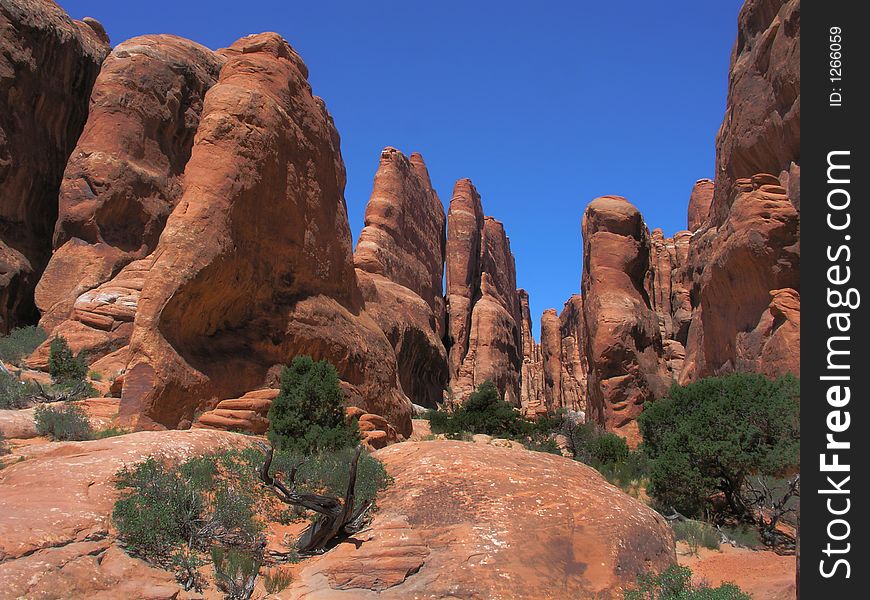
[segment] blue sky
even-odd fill
[[[469,176],[482,194],[485,212],[504,222],[516,257],[518,285],[529,291],[536,338],[541,311],[552,306],[560,310],[565,300],[580,289],[582,243],[579,224],[587,202],[602,194],[621,194],[638,206],[650,228],[661,227],[667,235],[686,227],[686,205],[694,180],[714,175],[715,136],[724,112],[728,67],[741,0],[650,2],[428,2],[331,2],[150,0],[146,2],[106,2],[102,0],[58,0],[74,19],[92,15],[103,23],[114,44],[144,33],[173,33],[216,49],[252,32],[277,31],[289,41],[308,64],[313,90],[324,98],[340,132],[348,179],[345,193],[354,240],[359,233],[382,147],[422,152],[438,194],[447,206],[455,179]]]

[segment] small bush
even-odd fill
[[[626,460],[631,452],[625,439],[611,432],[607,432],[591,438],[587,447],[591,458],[594,463],[603,464],[617,463]]]
[[[723,533],[731,540],[740,546],[752,549],[760,549],[764,547],[764,544],[758,529],[745,523],[735,525],[722,527]]]
[[[5,438],[2,432],[0,432],[0,456],[7,454],[10,452],[6,444],[5,439]]]
[[[29,406],[29,398],[32,391],[32,386],[23,383],[16,377],[0,371],[0,409],[20,409]]]
[[[637,581],[637,587],[624,593],[624,600],[751,600],[750,596],[739,589],[735,584],[725,583],[715,588],[704,585],[695,586],[692,582],[692,571],[686,567],[673,565],[660,574],[648,573],[640,576]]]
[[[672,527],[677,541],[685,541],[689,546],[693,554],[697,554],[698,548],[703,547],[712,550],[719,550],[721,535],[714,527],[707,523],[693,520],[672,522]]]
[[[255,518],[256,490],[260,489],[254,474],[254,460],[261,455],[256,452],[224,452],[190,459],[177,466],[169,466],[151,457],[131,468],[124,468],[117,474],[116,487],[125,490],[113,509],[113,519],[122,541],[130,553],[162,566],[171,566],[179,552],[206,551],[215,542],[252,551],[260,546],[262,524]]]
[[[215,546],[210,550],[218,586],[224,592],[226,600],[248,600],[252,595],[262,561],[257,555],[234,548],[225,548],[221,546]]]
[[[355,445],[357,440],[356,429],[347,424],[345,418],[343,397],[335,367],[326,361],[314,361],[310,356],[299,356],[294,359],[290,366],[282,370],[279,394],[272,403],[268,413],[270,426],[267,434],[275,449],[306,454],[318,451],[332,450]]]
[[[91,439],[93,435],[93,431],[86,413],[81,407],[72,402],[66,402],[59,406],[41,405],[34,410],[34,416],[37,432],[41,435],[47,436],[56,441],[79,441]]]
[[[501,399],[497,387],[490,381],[485,381],[471,394],[465,402],[451,414],[438,411],[429,411],[430,426],[433,433],[442,433],[452,437],[457,437],[463,432],[480,433],[497,437],[516,438],[530,435],[533,431],[533,424],[527,420],[507,402]]]
[[[21,359],[28,356],[42,343],[48,338],[46,334],[39,326],[29,326],[15,329],[11,331],[8,335],[0,336],[0,360],[9,363],[18,365]]]
[[[292,574],[289,570],[281,567],[276,567],[266,570],[263,576],[263,583],[266,590],[269,594],[276,594],[287,588],[293,579]]]
[[[84,358],[81,353],[78,355],[74,355],[66,340],[60,336],[55,336],[50,344],[48,365],[49,367],[49,372],[54,380],[58,382],[76,382],[84,380],[88,371]]]
[[[347,489],[349,473],[348,468],[356,450],[352,448],[344,448],[339,450],[321,452],[306,456],[300,453],[276,453],[272,465],[271,473],[289,474],[295,465],[300,465],[295,479],[298,491],[343,497]],[[386,488],[390,481],[383,464],[369,453],[363,452],[360,456],[357,467],[357,478],[355,486],[356,502],[360,505],[376,498],[378,492]]]

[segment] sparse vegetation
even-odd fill
[[[82,354],[75,355],[72,351],[67,342],[62,336],[55,336],[50,344],[48,365],[50,374],[55,381],[60,383],[73,382],[78,382],[84,380],[88,372],[87,365]]]
[[[334,450],[355,445],[357,441],[356,428],[345,421],[343,397],[335,367],[326,361],[314,361],[310,356],[299,356],[294,359],[290,366],[282,369],[280,392],[271,405],[268,415],[270,423],[268,438],[276,450],[307,454],[314,452]]]
[[[33,386],[25,384],[13,375],[0,371],[0,409],[19,409],[27,407],[30,401],[30,396],[33,391]]]
[[[101,439],[119,436],[124,435],[131,433],[131,430],[119,427],[111,427],[104,429],[93,432],[92,439]]]
[[[257,484],[253,465],[259,453],[255,451],[244,452],[227,452],[192,458],[177,466],[170,466],[152,457],[133,467],[123,469],[118,473],[116,486],[124,491],[114,508],[113,519],[123,543],[130,553],[163,567],[175,569],[179,580],[188,589],[200,586],[196,574],[197,565],[203,564],[203,557],[215,544],[256,554],[262,547],[262,521],[256,517]]]
[[[224,592],[226,600],[248,600],[252,595],[262,561],[260,557],[253,553],[230,547],[215,546],[210,550],[218,586]]]
[[[648,573],[640,576],[637,581],[637,587],[624,593],[624,600],[751,600],[751,596],[741,591],[735,584],[725,583],[715,588],[704,585],[696,585],[692,583],[692,571],[686,567],[674,565],[661,573]]]
[[[228,598],[246,598],[263,562],[264,530],[268,521],[288,522],[305,517],[307,510],[284,510],[276,501],[280,499],[261,483],[258,473],[263,465],[263,454],[256,448],[240,451],[226,451],[189,459],[175,467],[153,457],[132,467],[122,469],[117,475],[116,486],[123,491],[113,510],[113,519],[121,540],[128,552],[163,568],[172,569],[185,589],[200,589],[203,584],[200,567],[208,562],[214,563],[216,582]],[[275,453],[269,472],[275,475],[296,472],[292,487],[293,492],[344,496],[348,480],[348,465],[355,449],[343,448],[311,455]],[[359,459],[355,486],[357,502],[360,506],[373,500],[378,491],[387,486],[388,478],[382,464],[366,452]],[[275,567],[265,573],[264,584],[268,589],[281,590],[290,583],[290,573]]]
[[[65,402],[60,405],[39,405],[34,412],[34,416],[37,432],[56,441],[79,441],[91,439],[94,433],[86,413],[81,407],[72,402]]]
[[[721,535],[714,527],[707,523],[701,521],[689,520],[676,521],[671,524],[676,540],[686,542],[693,554],[697,554],[700,547],[702,547],[712,550],[718,550],[720,545]]]
[[[501,399],[497,387],[490,381],[485,381],[471,394],[466,401],[451,413],[443,411],[430,411],[428,415],[432,433],[442,433],[452,438],[458,438],[464,432],[487,434],[496,437],[515,439],[530,435],[533,431],[533,424],[527,420],[507,402]]]
[[[666,510],[672,507],[687,516],[712,515],[715,520],[727,517],[751,519],[750,503],[744,495],[748,478],[753,475],[777,475],[797,466],[799,458],[799,381],[791,375],[772,381],[758,374],[734,374],[723,377],[706,378],[684,387],[672,387],[669,397],[648,404],[638,420],[651,470],[649,492],[659,506]],[[711,501],[718,492],[725,502],[715,504]]]
[[[263,576],[263,583],[266,590],[269,594],[275,594],[287,588],[292,581],[292,574],[288,569],[281,567],[275,567],[266,570]]]
[[[0,360],[7,363],[18,365],[21,359],[28,356],[43,342],[48,338],[46,334],[39,326],[28,326],[12,330],[8,335],[0,335]]]

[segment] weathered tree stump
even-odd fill
[[[269,474],[274,452],[272,447],[267,448],[265,461],[259,472],[259,477],[265,484],[273,489],[281,500],[290,505],[299,506],[319,513],[315,520],[302,534],[297,542],[297,551],[302,554],[322,554],[330,548],[332,543],[354,534],[360,530],[363,518],[371,506],[372,502],[366,502],[354,512],[356,482],[358,461],[363,447],[358,446],[350,465],[348,487],[343,501],[335,497],[309,493],[296,492],[295,478],[299,468],[303,463],[299,463],[292,468],[289,479],[289,487]]]

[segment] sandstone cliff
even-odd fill
[[[356,246],[354,260],[366,308],[387,336],[395,351],[401,387],[413,403],[434,409],[443,400],[443,393],[448,384],[447,354],[441,339],[445,319],[442,286],[444,262],[446,217],[440,200],[431,185],[426,167],[421,156],[415,152],[409,159],[395,148],[386,148],[382,153],[379,167],[375,177],[373,192],[366,209],[365,224]]]
[[[493,380],[504,399],[516,406],[520,406],[520,376],[523,361],[521,308],[517,293],[515,262],[503,225],[494,218],[484,216],[479,193],[469,179],[463,179],[456,182],[448,213],[446,256],[447,343],[449,355],[450,378],[453,401],[461,401],[485,380]]]
[[[16,326],[34,321],[38,315],[34,301],[34,289],[50,257],[52,233],[58,213],[57,196],[65,166],[88,116],[88,103],[92,87],[108,50],[108,39],[101,25],[95,20],[73,21],[52,0],[1,0],[0,5],[0,334]]]

